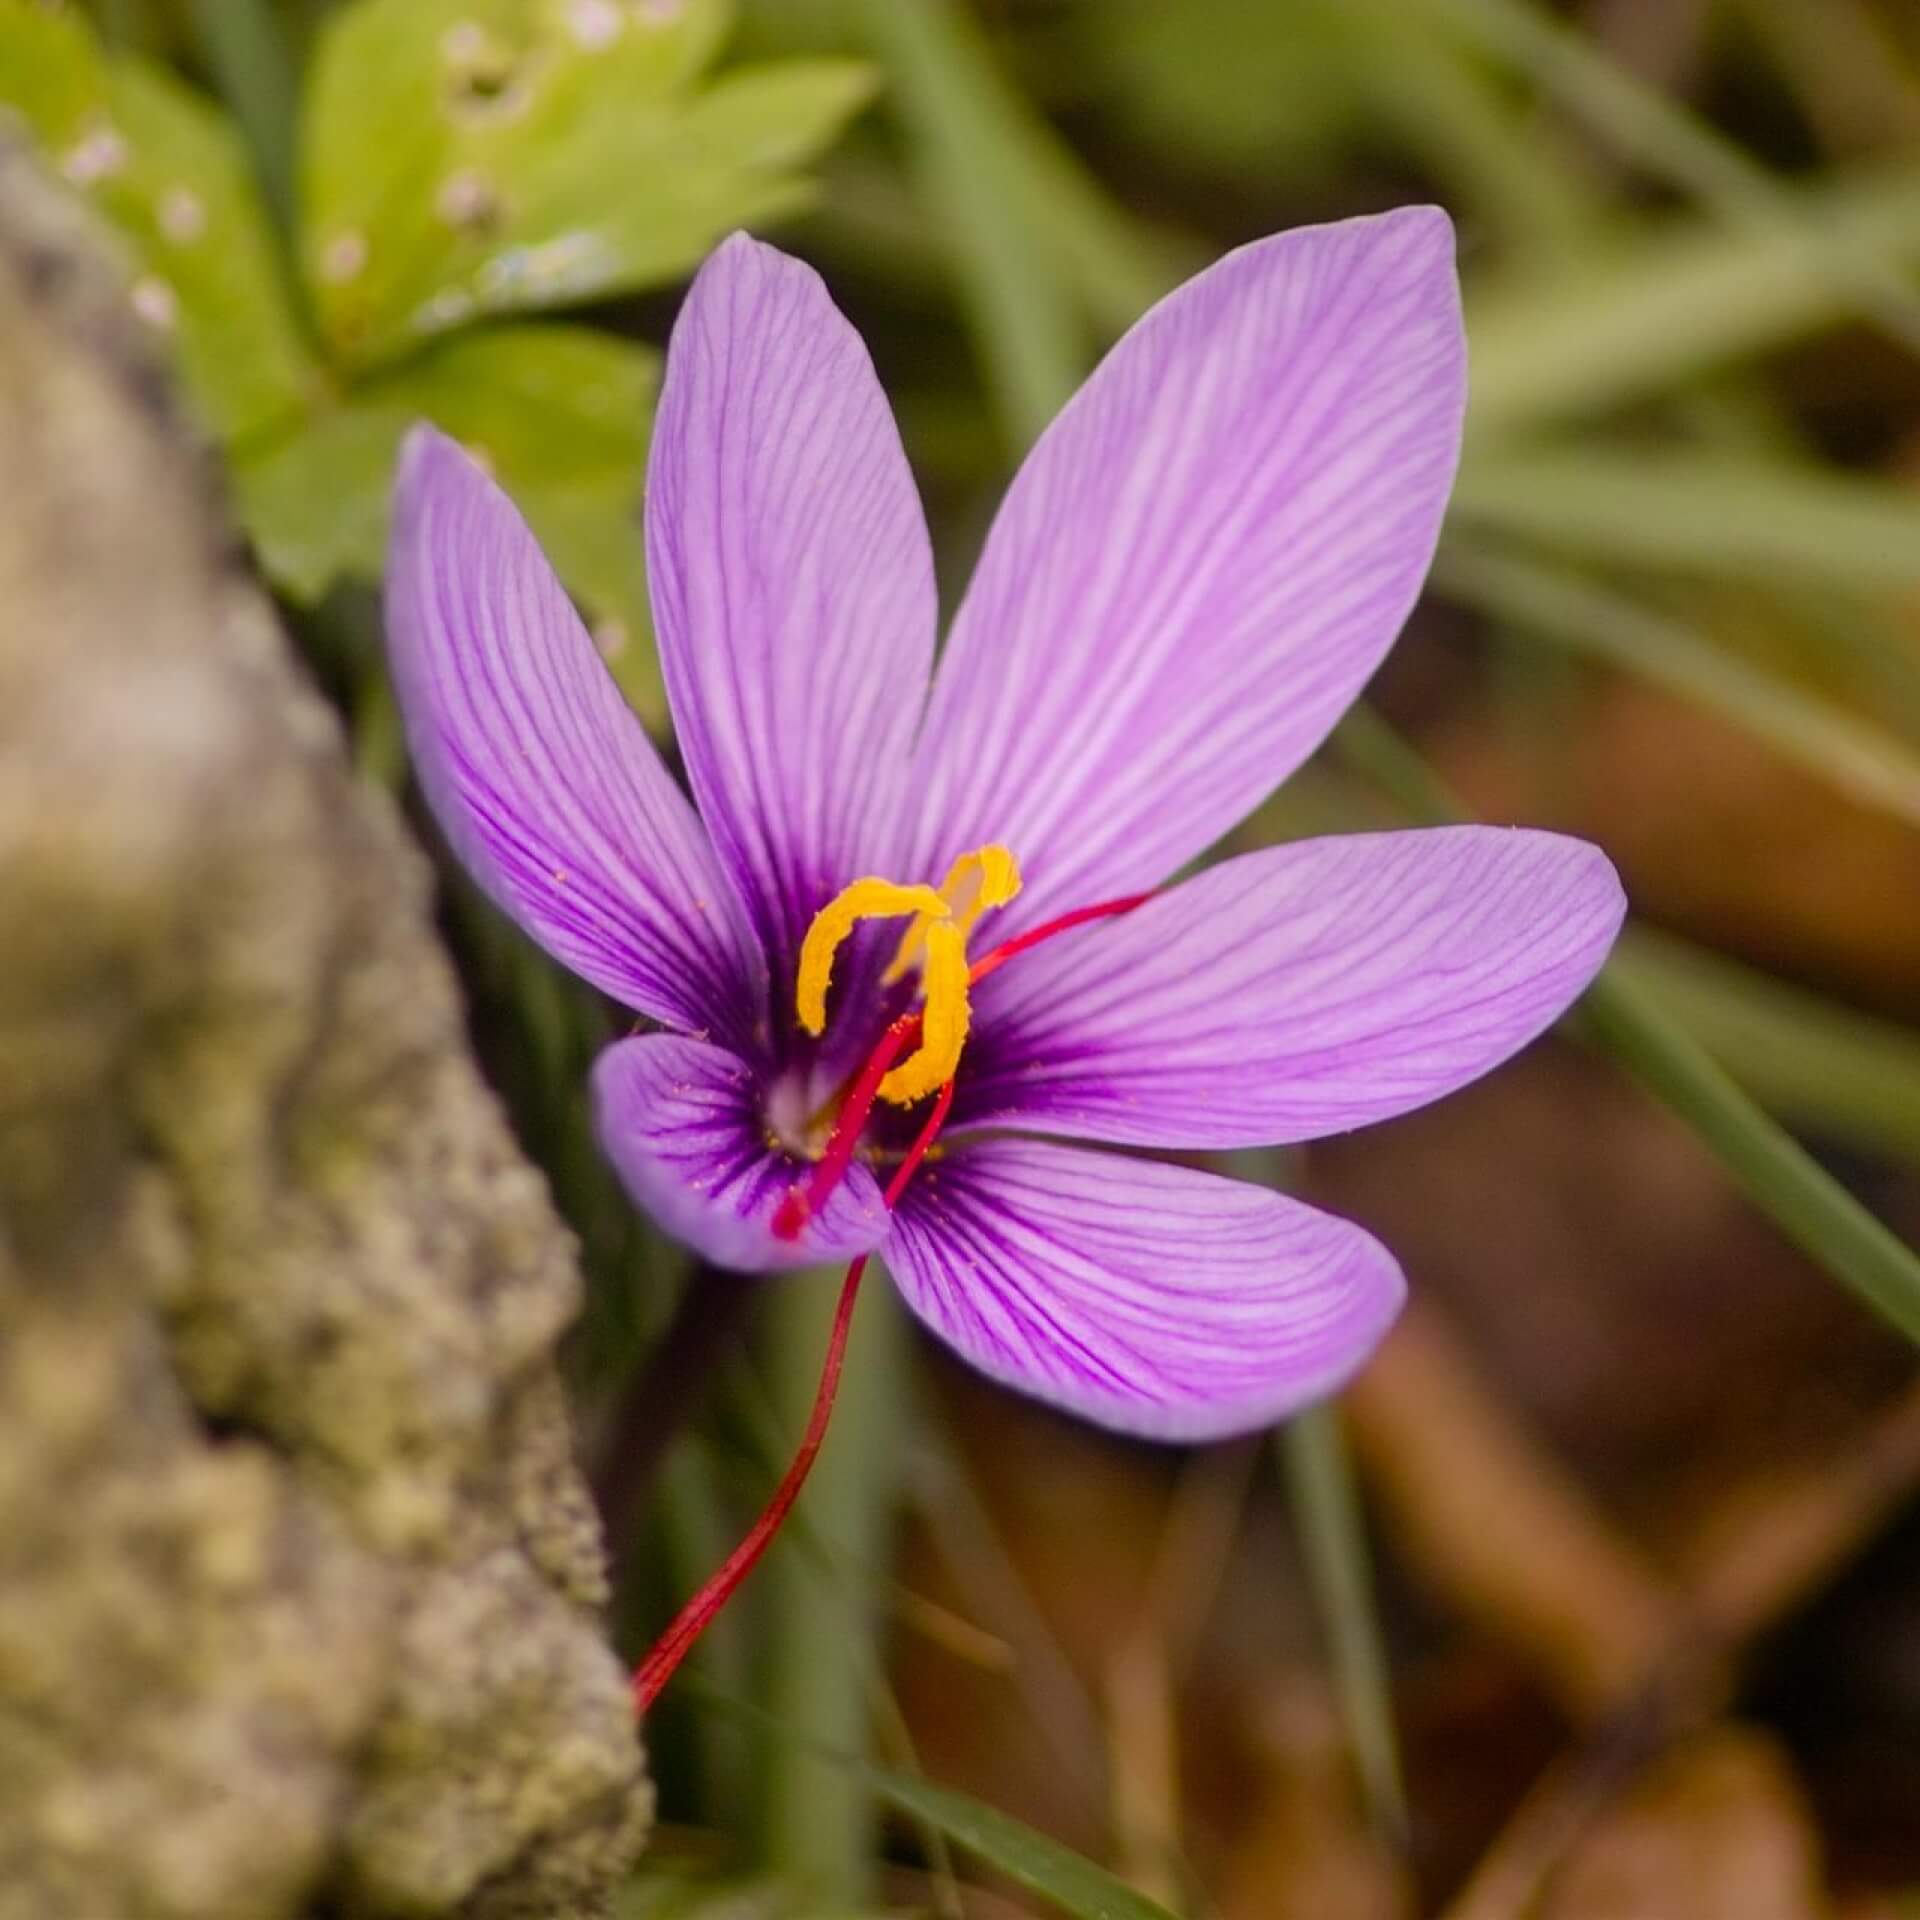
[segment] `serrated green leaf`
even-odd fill
[[[142,271],[135,296],[147,318],[174,335],[188,389],[212,432],[228,442],[261,432],[300,413],[318,378],[293,311],[272,232],[242,141],[225,115],[156,65],[134,58],[107,60],[77,12],[49,13],[18,0],[0,0],[0,100],[19,110],[61,174],[86,193],[130,240]]]
[[[582,604],[631,702],[652,727],[664,728],[666,712],[647,611],[638,510],[658,363],[653,351],[590,329],[556,324],[519,324],[480,329],[450,339],[360,385],[351,399],[285,436],[242,452],[235,468],[241,513],[270,578],[296,598],[311,601],[339,578],[378,579],[384,565],[389,492],[400,439],[411,422],[427,418],[482,454],[524,513],[564,582]]]
[[[323,34],[310,83],[301,166],[302,263],[323,332],[342,357],[362,366],[386,362],[475,316],[554,306],[666,281],[693,263],[728,228],[789,210],[807,190],[794,170],[821,148],[869,93],[867,70],[852,61],[797,61],[702,81],[732,18],[725,0],[695,0],[671,10],[627,0],[355,0]]]

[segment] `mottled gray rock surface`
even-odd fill
[[[467,1055],[454,981],[430,931],[427,872],[388,805],[352,782],[337,732],[223,535],[208,478],[96,235],[17,153],[0,151],[0,1920],[279,1920],[283,1916],[555,1916],[596,1913],[643,1838],[649,1799],[620,1671],[602,1636],[600,1542],[574,1465],[552,1350],[578,1295],[572,1247]]]

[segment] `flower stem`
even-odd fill
[[[841,1752],[865,1753],[877,1728],[873,1687],[887,1604],[884,1588],[849,1571],[887,1566],[897,1502],[907,1334],[903,1312],[871,1274],[853,1321],[833,1419],[834,1440],[821,1451],[803,1498],[754,1576],[752,1595],[724,1612],[699,1649],[702,1682],[717,1678],[712,1648],[748,1604],[752,1696],[808,1740]],[[750,1856],[823,1912],[867,1914],[876,1908],[879,1810],[869,1783],[791,1740],[755,1739],[740,1807]],[[797,1431],[807,1414],[821,1347],[834,1306],[832,1286],[798,1285],[774,1288],[757,1332],[766,1392],[755,1397],[776,1433]],[[704,1735],[711,1718],[701,1713],[694,1725]]]
[[[868,1257],[864,1253],[852,1262],[845,1277],[829,1336],[820,1382],[800,1447],[767,1508],[718,1571],[695,1593],[632,1674],[632,1691],[637,1714],[645,1714],[697,1639],[761,1558],[796,1501],[822,1445],[837,1394],[853,1313]],[[954,1087],[950,1081],[941,1088],[926,1122],[885,1192],[886,1206],[893,1207],[934,1141],[951,1107]]]

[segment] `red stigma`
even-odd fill
[[[849,1265],[832,1323],[819,1386],[799,1448],[767,1507],[726,1561],[691,1598],[634,1671],[631,1684],[636,1713],[644,1716],[701,1634],[758,1562],[794,1505],[824,1441],[841,1374],[855,1305],[868,1258],[864,1253]],[[779,1239],[794,1242],[826,1203],[849,1167],[885,1076],[895,1059],[917,1038],[922,1017],[910,1012],[889,1025],[850,1087],[810,1180],[791,1188],[776,1213],[772,1229]],[[1152,896],[1138,894],[1071,911],[1000,944],[969,968],[969,985],[981,981],[1017,955],[1080,924],[1129,912]],[[891,1211],[927,1154],[950,1113],[955,1083],[950,1079],[940,1086],[926,1120],[884,1190],[884,1204]]]
[[[842,1285],[816,1395],[798,1451],[766,1509],[725,1562],[682,1609],[633,1673],[631,1684],[636,1713],[643,1717],[700,1635],[762,1556],[796,1501],[823,1442],[837,1392],[857,1295],[869,1256],[862,1254],[851,1263]],[[933,1143],[952,1105],[953,1082],[941,1086],[928,1119],[885,1190],[885,1203],[891,1210]]]

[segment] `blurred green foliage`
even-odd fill
[[[851,58],[795,59],[714,71],[733,19],[728,0],[649,6],[628,0],[353,0],[320,22],[300,94],[296,231],[276,234],[257,162],[235,120],[151,58],[105,47],[78,9],[0,0],[0,103],[19,111],[58,168],[124,232],[142,268],[136,298],[148,318],[177,337],[182,369],[205,421],[229,451],[240,512],[270,579],[297,602],[314,603],[338,581],[378,579],[397,441],[414,419],[430,418],[480,452],[519,503],[589,616],[630,698],[656,728],[666,724],[634,524],[658,358],[650,348],[606,331],[500,317],[603,300],[672,281],[729,229],[794,211],[812,192],[803,170],[871,93],[870,68]]]

